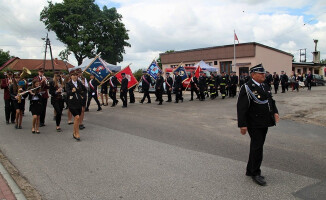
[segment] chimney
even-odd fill
[[[317,46],[318,40],[316,39],[314,39],[315,46],[315,50],[316,51],[312,52],[313,56],[313,63],[320,63],[320,51],[317,51]]]

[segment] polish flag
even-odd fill
[[[239,45],[239,41],[237,36],[235,32],[234,35],[234,40],[237,40],[238,42]]]

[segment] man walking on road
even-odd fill
[[[275,102],[272,97],[269,85],[264,84],[265,76],[265,70],[261,64],[255,66],[250,69],[252,79],[245,84],[241,87],[239,95],[237,104],[238,126],[242,135],[246,135],[247,130],[251,139],[250,146],[250,151],[249,158],[247,166],[246,175],[251,176],[254,181],[258,184],[262,186],[266,185],[266,182],[263,176],[261,176],[261,171],[260,167],[262,162],[263,156],[263,147],[268,129],[268,127],[275,126],[279,119],[278,111]]]

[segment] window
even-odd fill
[[[213,63],[212,62],[208,62],[206,63],[210,66],[212,66]]]
[[[192,64],[185,64],[186,67],[190,67],[195,65],[195,63],[190,63]]]
[[[232,61],[228,61],[224,62],[220,62],[220,71],[221,73],[224,72],[227,74],[231,74],[230,73],[232,69]]]
[[[218,65],[218,61],[214,61],[214,65]]]
[[[174,68],[175,68],[179,65],[172,65],[169,67]]]

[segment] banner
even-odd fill
[[[111,72],[107,66],[106,68],[106,66],[98,56],[96,57],[95,57],[93,61],[85,68],[84,72],[85,72],[89,74],[93,74],[94,75],[96,80],[100,83],[108,77],[110,76]]]
[[[138,84],[138,82],[134,76],[131,70],[129,64],[128,66],[119,72],[115,75],[119,82],[121,83],[122,79],[122,77],[121,73],[125,73],[125,76],[128,80],[128,89],[129,89],[137,84]]]
[[[182,77],[182,82],[183,82],[188,79],[188,75],[185,69],[182,65],[180,65],[175,69],[173,71],[174,76],[175,74],[175,72],[178,71],[180,76]]]
[[[152,78],[156,80],[158,77],[158,75],[157,75],[159,72],[162,73],[162,71],[155,60],[154,60],[149,67],[148,66],[147,72]]]

